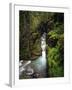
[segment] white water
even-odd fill
[[[22,62],[24,61],[20,61],[19,64],[20,64],[19,67],[20,65],[19,69],[19,73],[21,76],[22,72],[27,71],[27,73],[25,74],[30,75],[34,73],[34,71],[35,69],[37,73],[38,72],[41,76],[41,77],[45,77],[46,75],[46,33],[44,33],[41,38],[41,46],[42,52],[42,56],[41,56],[36,60],[31,62],[30,60],[25,63]],[[31,66],[32,65],[35,67],[31,68]]]
[[[44,33],[41,38],[41,46],[42,52],[42,56],[41,56],[36,60],[31,63],[35,66],[34,67],[38,73],[39,73],[41,77],[45,77],[46,75],[46,34]]]
[[[46,33],[44,33],[41,38],[41,42],[42,54],[42,59],[41,62],[42,60],[42,65],[46,66]]]

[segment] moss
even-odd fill
[[[41,39],[40,38],[43,33],[46,32],[46,43],[47,49],[46,47],[47,53],[46,52],[47,56],[47,60],[48,72],[47,72],[50,78],[51,77],[57,77],[64,76],[64,14],[62,13],[46,12],[42,12],[26,11],[20,11],[19,16],[20,14],[19,23],[20,23],[19,28],[19,35],[20,43],[19,41],[20,46],[19,51],[20,49],[20,59],[27,60],[31,59],[32,60],[39,57],[41,54],[41,43],[40,45],[41,41],[40,41]]]

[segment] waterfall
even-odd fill
[[[42,55],[42,62],[41,60],[42,64],[42,65],[46,66],[46,33],[43,33],[42,37],[41,38],[41,43]]]
[[[27,76],[31,78],[32,77],[38,77],[36,78],[41,77],[46,77],[46,33],[43,33],[41,37],[41,45],[42,55],[40,57],[33,61],[30,60],[26,61],[21,60],[19,63],[19,75],[23,75],[24,77],[24,74],[27,78]]]

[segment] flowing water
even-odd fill
[[[42,56],[41,56],[37,59],[33,61],[30,61],[30,60],[23,63],[22,61],[21,61],[23,64],[20,63],[21,66],[19,68],[19,75],[21,79],[21,77],[26,78],[43,78],[47,76],[46,67],[47,67],[46,64],[46,33],[44,33],[41,38],[41,46],[42,52]]]

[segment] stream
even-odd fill
[[[34,61],[28,60],[30,61],[26,61],[20,60],[19,65],[19,78],[22,79],[27,78],[25,79],[36,78],[43,78],[47,77],[47,73],[46,68],[47,68],[46,61],[46,33],[44,33],[41,38],[41,44],[42,52],[42,56],[41,56],[35,60]]]

